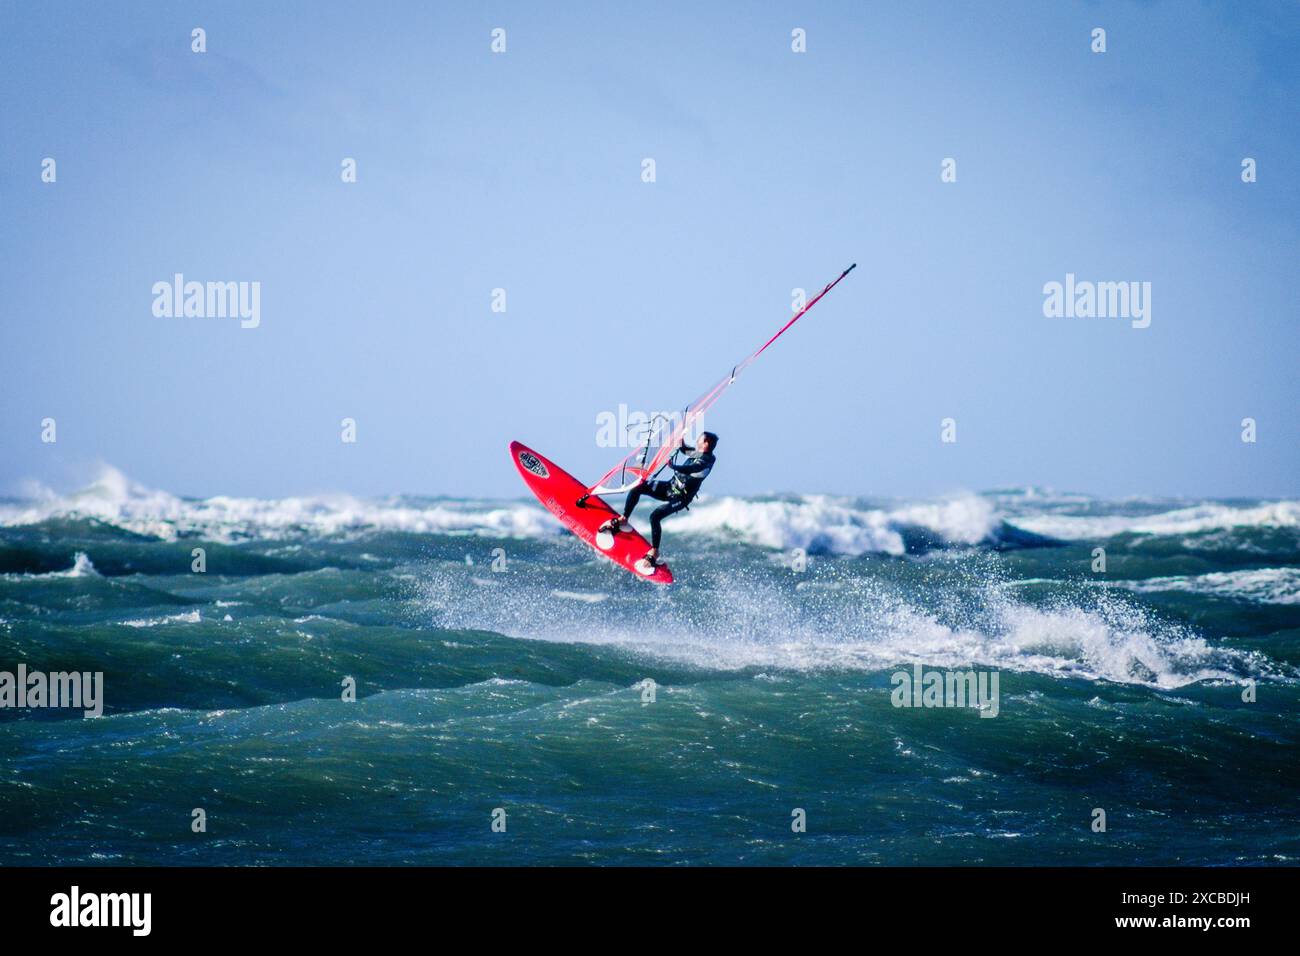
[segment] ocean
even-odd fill
[[[382,498],[190,499],[138,485],[112,469],[77,494],[0,499],[0,671],[102,673],[102,716],[54,707],[0,708],[0,864],[359,864],[1296,865],[1300,852],[1300,500],[1103,499],[1023,487],[923,501],[780,494],[745,498],[707,495],[666,523],[664,552],[679,582],[663,589],[632,578],[572,538],[531,499]],[[997,696],[933,707],[903,688],[927,676],[979,675]]]

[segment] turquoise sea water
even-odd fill
[[[803,496],[705,499],[667,524],[665,551],[680,583],[655,589],[602,561],[525,500],[183,499],[109,476],[76,496],[0,502],[0,670],[103,672],[105,715],[90,719],[66,710],[0,709],[0,863],[377,864],[1296,864],[1300,853],[1300,502],[1108,500],[1022,489],[932,501],[881,501]],[[972,670],[999,678],[995,717],[973,708],[894,707],[892,675],[916,667],[944,672]],[[205,548],[207,572],[192,572],[193,548]],[[193,809],[206,811],[206,833],[191,831]],[[357,701],[341,701],[344,679],[356,681]],[[1094,572],[1095,548],[1105,548],[1106,572]],[[1091,827],[1100,807],[1107,831]]]

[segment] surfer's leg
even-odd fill
[[[668,482],[656,481],[651,483],[639,485],[628,493],[623,512],[624,518],[629,518],[643,494],[655,499],[666,501],[668,497]]]
[[[643,486],[639,485],[628,493],[623,511],[623,516],[625,519],[629,518],[639,501],[642,494]]]
[[[656,509],[651,513],[650,519],[652,538],[651,543],[653,551],[657,554],[661,538],[661,520],[685,508],[687,503],[679,499],[672,500]]]
[[[650,518],[651,534],[651,546],[654,552],[657,554],[661,538],[661,521],[668,509],[666,505],[655,509],[651,514]]]

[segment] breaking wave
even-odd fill
[[[1281,567],[1225,572],[1215,572],[1189,576],[1165,576],[1132,581],[1115,581],[1112,586],[1150,593],[1167,592],[1172,591],[1232,598],[1263,604],[1300,605],[1300,567]]]
[[[1059,540],[1079,540],[1102,539],[1123,534],[1162,536],[1178,536],[1241,528],[1300,528],[1300,501],[1282,500],[1242,506],[1235,506],[1211,502],[1138,516],[1115,514],[1101,516],[1058,514],[1017,515],[1014,520],[1018,527]]]
[[[652,658],[712,669],[774,668],[801,671],[836,669],[873,671],[918,663],[933,667],[984,667],[1169,689],[1204,681],[1238,681],[1250,678],[1296,679],[1262,654],[1215,645],[1186,627],[1168,621],[1114,593],[1093,593],[1039,607],[1018,599],[1012,590],[995,583],[981,585],[975,608],[926,607],[912,597],[865,578],[812,583],[798,595],[780,587],[732,578],[713,580],[705,610],[697,603],[659,595],[652,604],[601,594],[599,605],[557,599],[518,577],[497,587],[466,588],[454,575],[438,573],[422,583],[423,602],[436,626],[485,628],[512,636],[566,643],[614,645]]]
[[[73,494],[62,496],[43,490],[28,500],[0,504],[0,526],[30,525],[61,518],[91,518],[134,533],[167,540],[190,536],[225,542],[249,539],[277,539],[307,535],[323,537],[381,531],[439,534],[469,533],[509,537],[539,537],[558,533],[560,529],[542,509],[526,505],[449,500],[415,501],[403,498],[363,499],[341,494],[265,499],[218,496],[205,499],[187,499],[140,485],[110,466],[104,466],[95,483]]]
[[[991,502],[975,494],[889,508],[866,508],[850,499],[839,499],[818,494],[780,500],[752,500],[730,497],[701,501],[676,522],[673,528],[693,532],[732,533],[748,543],[780,550],[801,548],[809,552],[855,555],[870,553],[901,555],[908,551],[908,530],[927,532],[935,544],[972,545],[994,542],[1000,521]]]
[[[1032,489],[1022,492],[969,493],[922,501],[882,501],[812,494],[748,498],[702,495],[689,510],[673,519],[672,532],[740,541],[761,548],[853,556],[868,554],[900,555],[952,547],[1000,547],[1102,539],[1121,534],[1177,536],[1216,530],[1230,535],[1241,529],[1281,529],[1300,533],[1300,502],[1287,500],[1241,505],[1221,503],[1107,503],[1079,495],[1060,495]],[[266,499],[226,496],[194,500],[144,486],[106,465],[92,485],[65,496],[40,488],[23,499],[0,501],[0,526],[20,526],[64,519],[91,519],[137,534],[163,540],[194,537],[222,542],[361,535],[378,532],[545,539],[563,535],[563,529],[543,508],[531,502],[395,496],[373,499],[331,494]],[[635,518],[644,529],[644,513]]]

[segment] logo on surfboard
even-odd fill
[[[550,478],[549,471],[539,458],[527,451],[520,451],[518,454],[518,459],[521,465],[530,472],[542,478]]]

